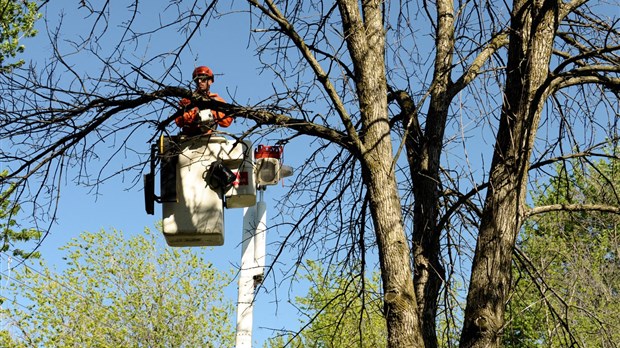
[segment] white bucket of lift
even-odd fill
[[[226,208],[242,208],[252,206],[256,204],[256,188],[254,168],[254,155],[252,149],[252,144],[248,141],[243,141],[244,151],[243,160],[238,168],[231,168],[235,174],[237,178],[225,196],[226,198]]]
[[[176,165],[176,178],[177,202],[163,202],[163,231],[167,244],[171,246],[211,246],[224,245],[224,220],[222,194],[211,189],[206,182],[204,175],[209,166],[222,155],[222,150],[226,148],[227,143],[226,139],[219,137],[202,137],[190,139],[181,139],[178,145],[178,161]]]

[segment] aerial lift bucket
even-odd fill
[[[254,183],[253,162],[250,141],[231,141],[221,137],[212,136],[194,137],[162,137],[157,146],[153,146],[151,156],[151,173],[144,175],[145,191],[145,205],[147,213],[154,214],[154,201],[162,203],[163,222],[162,231],[169,246],[217,246],[224,244],[224,198],[226,197],[227,207],[231,208],[252,206],[256,201],[256,187]],[[160,161],[160,197],[154,195],[154,176],[155,162],[158,157]]]

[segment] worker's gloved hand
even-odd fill
[[[187,98],[182,98],[179,103],[182,108],[189,106],[191,103],[191,101]]]
[[[183,113],[184,124],[188,125],[198,121],[199,117],[198,118],[199,108],[195,107]]]

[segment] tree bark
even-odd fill
[[[369,165],[365,171],[369,190],[371,213],[378,245],[384,296],[384,310],[388,331],[388,347],[392,348],[403,347],[423,347],[424,345],[421,332],[416,300],[412,279],[412,273],[410,263],[410,252],[403,226],[400,207],[400,201],[397,194],[395,178],[392,171],[381,163],[375,163]],[[378,149],[368,153],[369,157],[373,157],[384,151]]]
[[[379,256],[384,294],[384,308],[388,331],[388,348],[423,347],[412,275],[410,251],[404,229],[400,202],[395,174],[387,104],[387,91],[385,67],[385,34],[381,1],[365,1],[360,4],[354,0],[345,0],[338,2],[348,47],[354,67],[357,92],[363,131],[362,146],[359,150],[364,174],[364,181],[369,193],[370,209],[379,251]]]
[[[441,231],[437,229],[439,209],[438,205],[440,193],[440,162],[445,128],[451,97],[449,93],[451,82],[452,60],[454,45],[454,23],[453,4],[451,0],[440,0],[435,3],[438,19],[435,44],[437,52],[435,58],[433,84],[424,137],[416,140],[414,131],[407,132],[411,135],[406,140],[406,145],[413,184],[413,193],[415,198],[412,243],[414,262],[414,283],[425,346],[427,348],[437,348],[436,322],[437,316],[437,303],[441,286],[445,277],[445,271],[440,261],[440,243]]]
[[[558,20],[558,0],[526,1],[514,1],[508,52],[507,77],[499,128],[491,167],[490,182],[485,201],[472,269],[460,347],[495,347],[500,345],[504,321],[505,306],[510,292],[512,253],[517,235],[521,227],[526,191],[527,173],[535,136],[544,103],[551,53]]]

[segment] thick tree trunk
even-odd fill
[[[387,120],[387,91],[385,87],[384,75],[374,75],[369,73],[365,75],[368,79],[358,91],[365,121],[368,125],[364,139],[365,151],[362,155],[364,178],[370,197],[370,207],[378,248],[384,294],[384,308],[388,332],[388,348],[412,347],[424,347],[421,332],[411,266],[411,255],[403,224],[400,197],[398,192],[393,164],[393,155],[389,124]],[[376,93],[378,89],[386,93]]]
[[[396,188],[396,182],[392,169],[380,162],[369,165],[367,177],[371,211],[378,245],[384,296],[384,308],[388,332],[388,347],[392,348],[409,347],[424,347],[420,328],[420,324],[412,279],[410,252],[402,221],[400,201]],[[377,154],[383,151],[376,151]]]
[[[378,246],[384,295],[385,312],[388,331],[388,348],[412,347],[424,347],[421,333],[411,267],[411,255],[403,224],[400,197],[398,192],[393,164],[393,152],[390,134],[389,122],[387,122],[387,91],[383,74],[371,73],[370,68],[364,79],[363,87],[358,89],[362,113],[367,130],[364,140],[365,150],[363,154],[364,178],[370,197],[370,207]]]
[[[354,67],[356,88],[362,125],[362,143],[358,151],[362,163],[364,182],[369,192],[370,208],[378,247],[384,295],[384,306],[388,332],[388,348],[416,347],[423,347],[421,332],[413,283],[411,255],[403,225],[400,199],[396,182],[387,105],[387,91],[385,67],[385,31],[383,25],[382,1],[369,1],[343,0],[338,3],[348,47]]]
[[[410,131],[406,143],[413,184],[413,191],[415,199],[412,244],[414,263],[414,283],[420,316],[425,348],[437,348],[437,336],[436,331],[438,296],[446,273],[440,261],[440,243],[441,231],[437,229],[439,195],[440,191],[440,157],[443,147],[443,139],[450,101],[449,89],[451,82],[452,61],[454,42],[454,17],[452,0],[441,0],[436,2],[438,21],[436,37],[436,55],[430,106],[423,139],[414,139],[415,132]]]
[[[495,347],[500,345],[504,321],[505,306],[510,293],[512,253],[517,235],[520,229],[526,191],[527,173],[534,140],[546,94],[546,82],[558,15],[558,0],[545,0],[537,1],[519,0],[513,6],[504,103],[491,168],[490,183],[486,198],[474,257],[460,347]]]

